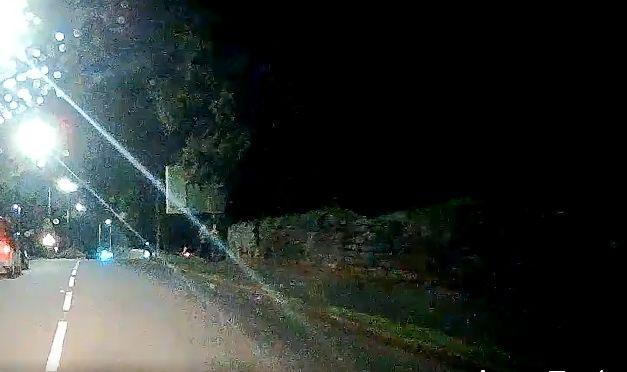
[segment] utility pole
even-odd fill
[[[69,203],[66,214],[66,234],[67,248],[70,248],[72,244],[71,245],[70,238],[70,215],[71,201],[68,201]]]
[[[154,254],[157,255],[160,248],[161,240],[161,218],[159,204],[159,197],[158,195],[155,204],[155,211],[156,231],[156,238],[155,240],[156,242],[154,250]]]

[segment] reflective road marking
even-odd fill
[[[50,352],[47,362],[45,372],[53,372],[57,371],[59,367],[63,344],[65,336],[67,329],[67,321],[61,320],[58,324],[53,341]]]
[[[67,312],[68,310],[69,312],[71,304],[72,298],[72,293],[73,292],[69,291],[65,293],[65,297],[63,305],[63,311]]]

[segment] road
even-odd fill
[[[182,294],[174,293],[164,286],[132,270],[118,264],[87,260],[36,260],[31,262],[31,269],[16,279],[0,279],[0,371],[195,371],[245,369],[263,370],[272,369],[255,358],[255,345],[216,309],[209,322],[207,315]]]

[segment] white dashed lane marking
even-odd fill
[[[68,325],[67,320],[60,320],[58,323],[45,369],[46,372],[56,372],[59,368],[63,345]],[[71,289],[74,287],[78,268],[81,260],[77,260],[72,270],[68,285],[69,286],[69,290],[65,292],[65,296],[63,304],[63,311],[68,312],[71,306],[73,293]]]
[[[67,329],[67,321],[61,320],[58,324],[54,337],[49,356],[47,362],[45,372],[56,372],[59,368],[63,345],[65,336]]]
[[[65,297],[63,305],[63,310],[64,312],[68,312],[70,309],[72,298],[72,291],[69,291],[65,293]]]

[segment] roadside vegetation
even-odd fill
[[[496,370],[507,370],[508,354],[485,341],[481,342],[470,342],[460,337],[450,336],[433,326],[433,319],[442,315],[426,311],[424,319],[416,318],[414,322],[397,321],[386,315],[385,311],[369,313],[358,311],[363,294],[357,288],[360,278],[354,275],[339,275],[306,267],[289,266],[275,267],[260,262],[251,262],[251,267],[281,294],[280,301],[259,284],[250,280],[234,265],[228,261],[210,262],[197,257],[187,259],[179,256],[166,255],[163,261],[135,261],[133,265],[149,272],[158,270],[165,264],[178,271],[188,280],[214,300],[218,299],[232,310],[237,308],[242,316],[247,311],[255,317],[255,321],[242,322],[242,326],[259,325],[258,329],[248,329],[269,344],[275,346],[284,342],[302,347],[304,340],[314,340],[318,350],[306,357],[319,360],[336,344],[340,351],[339,359],[347,358],[346,354],[351,354],[355,364],[352,368],[383,370],[393,368],[397,370],[410,370],[420,366],[429,370],[453,370],[457,368],[481,367]],[[382,283],[370,283],[371,289]],[[340,296],[338,288],[345,289]],[[265,329],[260,324],[271,325]]]

